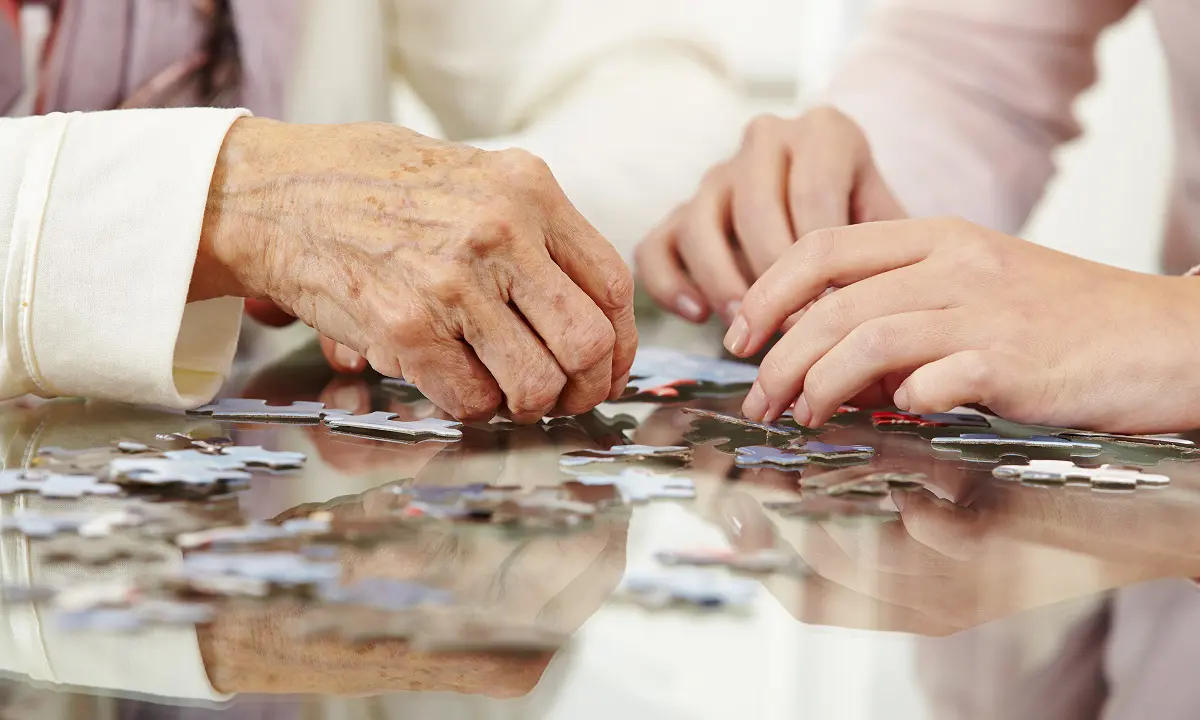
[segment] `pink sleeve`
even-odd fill
[[[1081,133],[1072,111],[1075,99],[1096,80],[1095,45],[1101,31],[1122,18],[1139,0],[883,0],[865,33],[823,98],[856,119],[866,131],[883,174],[913,216],[952,214],[1007,232],[1019,231],[1054,172],[1053,150]]]

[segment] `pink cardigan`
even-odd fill
[[[913,215],[955,214],[1013,234],[1023,225],[1054,172],[1053,150],[1081,133],[1071,109],[1077,97],[1096,80],[1095,46],[1099,33],[1134,9],[1139,0],[879,0],[880,7],[863,37],[830,87],[826,98],[863,124],[883,172]],[[1193,0],[1141,0],[1149,5],[1159,25],[1172,78],[1177,159],[1164,254],[1164,269],[1177,274],[1200,262],[1200,55],[1195,48],[1200,34],[1200,2]]]

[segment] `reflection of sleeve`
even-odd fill
[[[835,78],[825,98],[859,121],[870,139],[882,172],[913,216],[952,213],[1007,232],[1016,232],[1024,223],[1054,171],[1053,150],[1081,133],[1071,109],[1075,99],[1096,80],[1095,45],[1100,32],[1123,17],[1139,0],[884,0],[867,33]]]
[[[521,146],[546,160],[563,188],[582,213],[628,257],[634,243],[675,204],[692,192],[704,170],[731,150],[744,115],[739,96],[726,73],[718,53],[706,43],[703,34],[688,26],[689,9],[670,0],[506,0],[394,0],[397,60],[413,86],[434,111],[450,137],[491,149]]]
[[[3,264],[3,351],[0,355],[0,395],[8,397],[31,392],[46,396],[78,395],[176,407],[200,404],[212,397],[228,372],[240,322],[241,300],[229,298],[186,304],[215,157],[230,126],[245,110],[179,109],[60,114],[0,121],[0,260]]]

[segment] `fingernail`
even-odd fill
[[[755,382],[744,401],[742,410],[745,417],[755,421],[761,421],[766,414],[769,407],[769,403],[764,393],[759,384]]]
[[[725,347],[733,354],[739,356],[745,351],[749,338],[749,328],[747,323],[743,317],[739,314],[734,320],[727,333],[724,340]]]
[[[812,415],[806,399],[802,393],[794,404],[793,413],[793,418],[797,424],[807,427],[811,421]]]
[[[352,370],[358,370],[363,359],[357,352],[339,343],[334,350],[334,356],[337,362],[345,368]]]
[[[907,389],[902,386],[897,389],[894,395],[894,404],[899,410],[908,411],[911,406]]]
[[[703,318],[705,314],[704,308],[695,300],[691,297],[687,295],[679,295],[676,301],[676,307],[678,312],[684,317],[694,322],[700,322]]]

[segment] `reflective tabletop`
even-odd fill
[[[1112,463],[1170,477],[1169,486],[1122,492],[1025,484],[993,477],[997,465],[934,449],[938,428],[877,428],[870,411],[845,412],[818,435],[823,444],[871,446],[874,456],[861,463],[811,463],[788,469],[738,467],[733,451],[756,431],[710,427],[683,407],[738,414],[740,394],[603,405],[594,415],[519,427],[504,423],[466,427],[461,442],[400,443],[335,434],[320,425],[232,424],[184,414],[77,400],[15,401],[0,406],[6,467],[27,468],[44,448],[86,449],[121,440],[152,444],[165,433],[231,437],[239,444],[306,453],[307,465],[297,472],[257,475],[245,490],[204,503],[210,525],[309,517],[320,510],[341,521],[369,520],[395,513],[396,488],[481,484],[532,489],[571,480],[559,463],[563,453],[632,443],[693,446],[691,463],[675,472],[695,482],[695,498],[658,500],[607,509],[570,531],[528,531],[485,524],[429,522],[401,538],[337,550],[345,582],[376,578],[417,580],[505,618],[552,627],[571,636],[561,650],[527,653],[423,653],[399,641],[352,643],[294,632],[311,608],[303,597],[221,605],[211,624],[129,633],[74,633],[55,625],[37,605],[10,598],[0,608],[0,718],[422,718],[1168,718],[1200,716],[1200,690],[1190,678],[1200,653],[1200,532],[1200,464],[1179,454],[1110,443],[1080,464]],[[763,551],[770,548],[793,561],[794,572],[748,575],[754,592],[745,608],[646,608],[620,593],[623,577],[660,568],[662,551]],[[239,376],[228,392],[277,404],[309,399],[356,411],[389,410],[407,420],[441,415],[416,393],[370,379],[331,376],[312,346]],[[96,565],[46,562],[34,541],[10,532],[0,536],[0,568],[5,586],[93,582],[147,572],[146,564],[128,560]],[[922,477],[917,488],[849,502],[872,511],[861,516],[790,517],[786,506],[842,482],[882,473]],[[121,499],[52,500],[28,494],[2,498],[3,516],[117,507]],[[1048,433],[991,418],[989,432],[1021,438]],[[579,490],[587,502],[611,501],[611,487]],[[686,336],[688,350],[717,347],[710,337]]]

